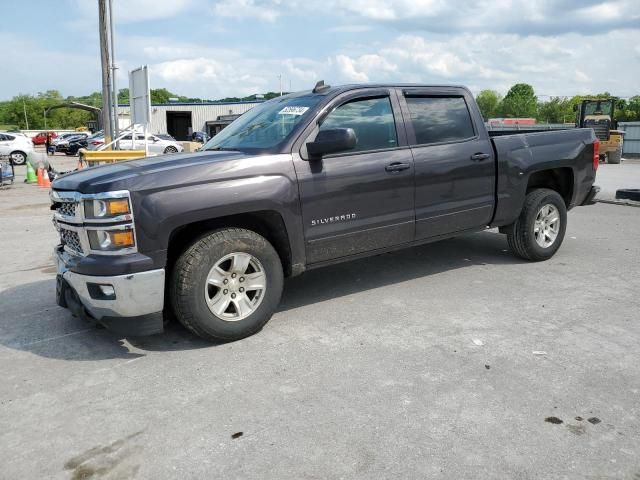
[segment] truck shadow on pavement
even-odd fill
[[[55,281],[51,279],[21,285],[0,292],[0,303],[3,307],[0,319],[0,343],[10,349],[25,351],[44,357],[75,361],[91,361],[117,358],[132,359],[144,356],[145,352],[187,350],[212,347],[217,345],[194,336],[175,321],[168,325],[163,334],[146,337],[122,337],[72,316],[69,311],[55,305]],[[308,272],[286,282],[282,300],[278,313],[339,297],[457,269],[474,266],[523,263],[508,252],[504,235],[492,232],[483,232],[336,265]]]

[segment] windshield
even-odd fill
[[[304,95],[306,96],[279,97],[259,105],[245,113],[212,138],[204,145],[203,150],[251,150],[270,149],[275,147],[288,137],[296,125],[300,123],[323,97],[315,95]]]
[[[585,109],[585,115],[611,115],[611,111],[612,103],[611,101],[593,101],[595,102],[590,102],[586,104]]]

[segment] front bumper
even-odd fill
[[[68,308],[76,315],[89,320],[96,321],[115,331],[125,334],[146,335],[162,332],[163,328],[165,269],[158,269],[124,275],[106,276],[94,276],[78,274],[69,270],[65,258],[69,255],[58,246],[55,251],[57,266],[57,303],[61,306]]]

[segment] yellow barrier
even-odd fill
[[[82,149],[79,152],[79,159],[81,164],[85,163],[89,166],[94,166],[103,163],[113,163],[121,161],[145,157],[145,150],[113,150],[93,151]]]

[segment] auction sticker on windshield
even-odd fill
[[[277,113],[280,115],[303,115],[309,108],[310,107],[300,106],[287,106]]]

